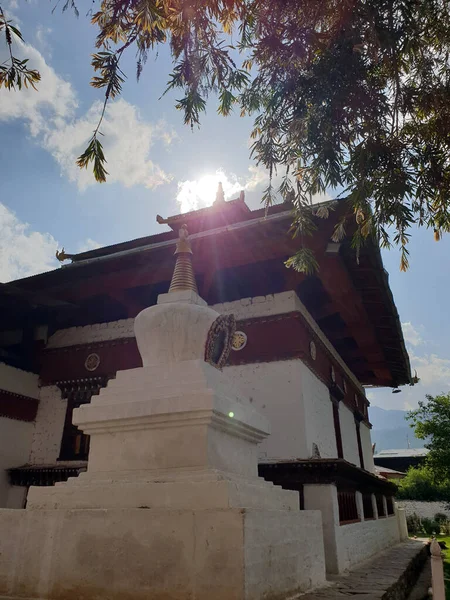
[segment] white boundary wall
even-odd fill
[[[443,513],[447,515],[450,520],[450,504],[445,502],[430,502],[410,500],[397,500],[399,508],[404,508],[407,516],[410,516],[415,513],[421,518],[428,518],[433,519],[437,513]]]
[[[361,522],[343,524],[339,524],[339,511],[337,489],[334,484],[326,484],[322,485],[304,485],[304,492],[305,510],[320,509],[322,514],[323,530],[327,573],[340,573],[371,557],[385,548],[400,542],[400,525],[396,514],[386,517],[378,518],[365,521],[362,512],[362,499],[360,493],[356,491],[358,511]]]

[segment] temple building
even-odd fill
[[[91,402],[91,397],[101,394],[118,373],[143,366],[134,331],[134,318],[171,289],[192,289],[219,315],[234,315],[236,326],[229,355],[220,366],[230,381],[249,399],[253,408],[270,422],[270,435],[258,446],[259,477],[298,494],[299,510],[321,510],[326,569],[330,573],[338,573],[405,537],[394,501],[395,484],[375,475],[365,386],[399,387],[413,382],[399,319],[377,244],[369,240],[361,249],[358,260],[351,245],[353,218],[347,220],[347,238],[341,243],[332,242],[333,227],[346,215],[348,205],[338,202],[327,218],[316,218],[317,231],[307,241],[320,267],[315,275],[306,275],[286,268],[285,261],[296,252],[298,241],[289,234],[292,217],[292,206],[285,204],[251,211],[242,195],[226,203],[220,190],[212,207],[157,220],[166,229],[162,233],[73,255],[60,252],[59,258],[66,261],[59,269],[0,286],[0,508],[25,508],[29,486],[52,486],[87,471],[90,438],[72,423],[73,411]],[[175,243],[181,244],[189,231],[189,246],[173,271]],[[206,361],[215,348],[205,349]]]

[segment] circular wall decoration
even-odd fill
[[[333,383],[336,383],[336,375],[335,370],[333,364],[331,367],[331,379]]]
[[[240,331],[236,331],[233,336],[232,339],[232,350],[236,351],[240,351],[241,350],[246,346],[247,342],[247,336],[244,332]]]
[[[91,371],[91,372],[96,370],[100,364],[100,359],[99,355],[95,353],[90,353],[87,357],[84,364],[86,370]]]
[[[236,324],[234,315],[220,315],[212,324],[209,330],[206,342],[205,351],[205,361],[219,369],[223,367],[227,360],[232,347],[233,336],[235,332]]]
[[[311,341],[309,346],[311,358],[314,360],[316,360],[317,353],[316,346],[314,341]]]

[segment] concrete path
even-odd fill
[[[409,540],[393,547],[388,548],[381,553],[359,565],[354,570],[338,576],[329,576],[330,586],[318,589],[312,592],[298,596],[299,600],[368,600],[404,600],[408,597],[420,574],[427,558],[427,549],[423,542]]]

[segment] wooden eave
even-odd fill
[[[379,493],[389,496],[395,495],[398,487],[390,481],[381,478],[342,459],[328,459],[288,460],[260,463],[258,467],[259,475],[269,481],[286,489],[299,490],[299,486],[307,484],[335,484],[340,488],[358,490],[364,493]]]

